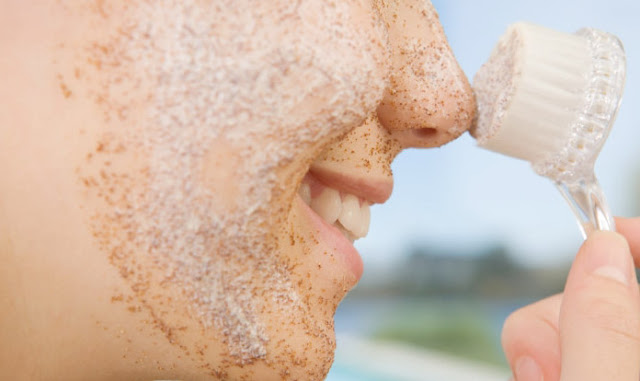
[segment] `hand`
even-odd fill
[[[505,323],[502,335],[502,344],[516,381],[544,380],[583,381],[599,380],[638,381],[640,374],[640,296],[632,262],[640,265],[640,218],[632,219],[617,219],[618,234],[609,232],[597,232],[590,236],[579,251],[570,271],[564,292],[525,307],[513,313]]]

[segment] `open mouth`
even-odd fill
[[[296,197],[299,206],[303,208],[308,219],[315,238],[314,242],[320,249],[320,257],[340,258],[357,280],[362,274],[362,259],[353,244],[355,240],[366,236],[369,231],[371,205],[385,202],[390,197],[393,186],[393,178],[387,164],[391,162],[383,155],[375,161],[368,155],[361,155],[353,150],[345,151],[338,148],[338,152],[330,152],[317,159],[312,164],[302,180]],[[377,147],[377,141],[368,142],[371,147]],[[369,160],[373,161],[373,165],[369,165]]]
[[[298,194],[307,205],[329,225],[336,227],[346,238],[352,242],[367,235],[369,229],[370,217],[370,202],[363,198],[347,192],[341,191],[326,184],[317,179],[312,173],[308,173],[304,178],[298,190]]]

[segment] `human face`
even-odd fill
[[[392,190],[391,161],[402,148],[441,146],[468,129],[475,107],[469,85],[451,53],[432,5],[426,1],[271,1],[189,1],[158,2],[62,2],[54,6],[33,5],[26,11],[13,3],[14,20],[7,20],[6,28],[17,28],[20,45],[6,42],[7,50],[24,62],[42,62],[39,66],[0,65],[1,71],[13,74],[2,103],[14,111],[0,122],[13,128],[2,140],[17,160],[10,168],[1,198],[13,202],[3,222],[14,221],[12,248],[7,255],[9,265],[2,290],[12,290],[7,299],[28,297],[35,310],[17,307],[2,325],[23,327],[36,316],[57,316],[62,310],[74,318],[38,321],[33,335],[9,336],[25,357],[37,346],[43,370],[71,378],[322,379],[331,365],[335,343],[332,320],[337,305],[362,274],[362,261],[350,240],[367,233],[369,204],[385,202]],[[68,344],[81,337],[100,348],[89,354],[83,345]],[[51,187],[38,186],[43,173],[50,173]],[[44,237],[36,244],[26,238],[31,230]],[[26,103],[16,94],[43,94]],[[38,119],[29,123],[29,111],[39,109]],[[52,189],[60,207],[51,207]],[[24,186],[38,190],[23,193]],[[32,25],[31,31],[17,25]]]

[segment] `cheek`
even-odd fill
[[[211,204],[213,214],[224,214],[237,212],[237,208],[241,207],[239,195],[240,187],[241,183],[239,177],[240,162],[237,154],[226,139],[220,139],[211,143],[210,147],[196,165],[195,171],[199,178],[196,178],[196,184],[208,191],[209,195],[212,199]]]
[[[311,159],[318,154],[321,147],[359,124],[377,108],[387,84],[388,64],[388,49],[385,31],[371,4],[357,0],[338,2],[330,4],[320,1],[306,1],[299,4],[294,15],[283,19],[270,20],[268,15],[258,23],[258,29],[273,39],[256,42],[252,54],[256,55],[256,64],[253,68],[238,62],[232,67],[236,72],[240,66],[244,72],[236,73],[236,77],[257,79],[240,84],[235,90],[241,92],[249,107],[243,110],[250,119],[250,123],[236,123],[234,129],[243,128],[249,134],[268,143],[269,151],[264,157],[283,161],[302,158]],[[276,17],[280,10],[274,9],[271,13]]]
[[[339,2],[329,9],[320,2],[304,3],[299,18],[277,24],[265,17],[256,28],[279,39],[246,39],[215,40],[211,20],[217,19],[213,10],[191,13],[179,6],[131,7],[120,17],[128,29],[106,34],[82,47],[79,62],[90,62],[79,80],[89,82],[88,94],[109,124],[90,153],[93,161],[80,169],[82,179],[91,184],[86,196],[97,201],[91,228],[102,250],[129,286],[137,307],[152,317],[152,325],[165,335],[168,342],[188,353],[188,357],[219,372],[239,372],[236,364],[272,363],[284,367],[286,357],[292,355],[301,379],[321,378],[328,368],[333,348],[332,317],[335,307],[353,281],[336,270],[335,260],[314,244],[312,235],[306,233],[293,245],[278,241],[292,221],[287,219],[295,185],[321,147],[362,121],[380,100],[386,82],[381,59],[386,53],[376,26],[353,27],[353,6]],[[192,30],[162,20],[174,20],[176,12],[185,17]],[[315,24],[305,18],[317,11],[328,24]],[[245,12],[234,21],[253,21],[247,7],[237,7]],[[334,275],[321,280],[316,275],[316,270]],[[306,349],[319,345],[316,355]],[[246,43],[253,43],[251,52],[246,52]]]

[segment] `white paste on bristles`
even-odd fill
[[[577,181],[590,173],[614,119],[624,87],[625,59],[622,46],[615,36],[593,29],[584,29],[572,35],[529,23],[517,23],[510,26],[498,43],[487,62],[480,69],[473,80],[479,110],[476,128],[471,131],[482,147],[530,162],[537,173],[559,181]]]

